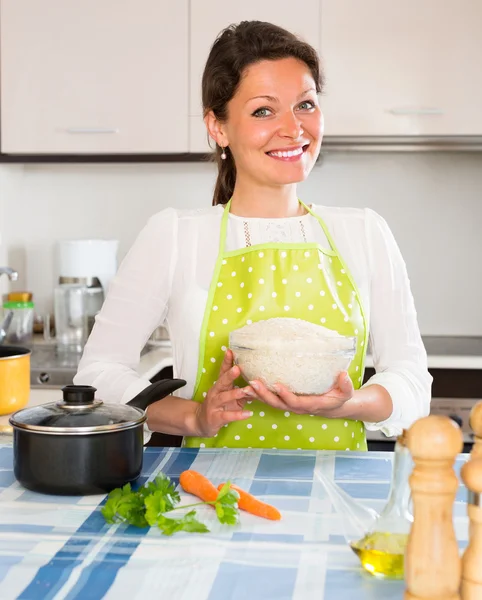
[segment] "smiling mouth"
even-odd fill
[[[266,152],[267,155],[273,158],[280,160],[289,161],[293,161],[297,160],[305,153],[309,146],[308,144],[295,148],[291,150],[278,150]]]

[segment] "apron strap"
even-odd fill
[[[224,253],[225,245],[227,234],[227,226],[231,203],[231,198],[226,204],[223,213],[221,224],[220,238],[219,245],[218,258]]]
[[[300,200],[298,200],[301,205],[315,218],[316,218],[323,230],[325,234],[331,249],[336,255],[340,256],[340,255],[326,224],[322,218],[313,211],[310,207],[306,205]]]

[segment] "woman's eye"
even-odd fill
[[[271,111],[269,108],[263,107],[254,111],[253,116],[260,118],[270,116],[271,112]]]
[[[302,110],[309,110],[314,108],[315,106],[314,102],[308,100],[301,103],[298,108]]]

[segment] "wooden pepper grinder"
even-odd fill
[[[455,457],[463,450],[463,435],[457,424],[448,417],[439,415],[431,415],[415,422],[407,432],[407,445],[412,455],[414,467],[409,480],[412,493],[414,521],[411,528],[405,556],[405,579],[406,583],[405,600],[460,600],[459,590],[461,574],[461,563],[452,517],[453,505],[459,482],[453,468]]]
[[[471,459],[474,458],[482,457],[482,401],[476,404],[472,409],[470,414],[469,423],[472,430],[474,434],[474,441],[471,453]]]
[[[461,596],[462,600],[482,600],[482,568],[481,568],[482,556],[482,457],[472,458],[464,464],[461,470],[461,477],[468,491],[469,491],[467,505],[468,514],[470,522],[469,529],[469,543],[464,553],[462,560],[462,573]]]

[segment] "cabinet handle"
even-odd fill
[[[444,111],[439,108],[405,108],[402,107],[398,108],[391,108],[388,112],[396,116],[409,115],[422,115],[420,116],[429,115],[443,115]]]
[[[82,127],[78,128],[73,127],[65,129],[67,133],[76,134],[115,134],[120,133],[118,129],[109,128],[95,127]]]

